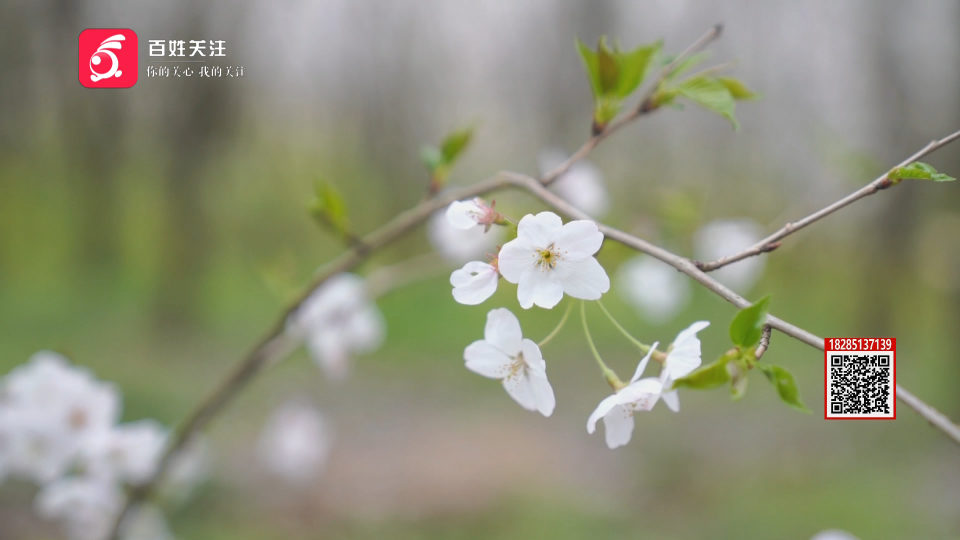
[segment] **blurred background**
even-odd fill
[[[0,84],[0,372],[5,373],[40,349],[56,349],[123,390],[125,419],[154,418],[172,426],[227,373],[316,269],[343,249],[307,212],[315,180],[325,179],[343,191],[354,230],[365,232],[423,198],[428,180],[418,150],[458,126],[476,124],[475,141],[453,174],[452,184],[467,184],[504,168],[535,173],[544,150],[574,151],[589,133],[592,96],[573,43],[607,34],[629,47],[664,38],[667,52],[677,53],[715,22],[726,25],[713,60],[736,62],[735,73],[764,97],[737,105],[742,128],[734,134],[724,119],[696,108],[659,111],[613,137],[591,156],[610,197],[604,220],[692,257],[700,229],[710,221],[749,218],[762,233],[818,208],[874,178],[930,141],[960,128],[960,4],[949,1],[692,2],[688,0],[636,2],[350,2],[107,2],[0,2],[2,69]],[[614,452],[583,430],[587,416],[608,392],[575,323],[544,350],[559,406],[549,420],[521,410],[496,383],[464,370],[462,348],[480,336],[487,309],[506,305],[519,315],[526,335],[546,336],[561,312],[518,309],[509,284],[482,307],[453,303],[444,261],[411,286],[389,291],[376,300],[386,319],[387,340],[377,352],[356,358],[350,379],[332,383],[301,350],[260,378],[215,422],[207,438],[212,461],[209,479],[187,504],[166,509],[173,530],[182,539],[347,538],[804,538],[833,527],[870,539],[960,537],[960,470],[956,446],[901,404],[896,422],[824,422],[822,355],[775,333],[767,359],[793,370],[812,415],[794,412],[758,377],[743,401],[732,403],[723,390],[684,393],[679,416],[661,408],[638,418],[632,443]],[[772,312],[822,336],[895,336],[899,344],[898,381],[955,419],[960,418],[958,332],[960,309],[960,186],[916,182],[879,194],[792,237],[738,290],[752,298],[772,294]],[[288,486],[256,466],[256,444],[265,420],[292,395],[318,406],[334,434],[322,474],[306,485]],[[696,318],[714,322],[702,335],[705,361],[723,352],[734,308],[696,286],[668,316],[637,310],[617,269],[633,255],[612,244],[599,257],[615,281],[606,303],[640,338],[666,342]],[[140,81],[130,90],[89,90],[76,83],[77,34],[87,27],[130,27],[140,35]],[[147,39],[224,39],[228,64],[245,66],[242,79],[147,79]],[[29,485],[0,485],[0,538],[55,538],[56,530],[33,515]],[[620,375],[630,374],[639,356],[596,311],[590,317],[603,354]],[[432,250],[425,228],[363,265],[360,274]],[[517,216],[541,207],[520,194],[500,194],[497,207]],[[953,176],[960,172],[960,151],[950,146],[926,160]]]

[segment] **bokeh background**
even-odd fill
[[[458,125],[477,124],[476,137],[451,181],[463,185],[505,168],[534,173],[543,148],[574,150],[589,132],[591,97],[573,42],[608,34],[629,47],[661,38],[676,53],[716,21],[726,25],[714,59],[737,61],[736,73],[764,97],[737,107],[742,129],[735,134],[721,118],[691,107],[653,114],[607,142],[592,157],[613,197],[607,221],[690,255],[694,230],[712,219],[750,217],[769,231],[858,187],[928,142],[960,127],[960,5],[949,0],[812,2],[450,2],[436,1],[112,2],[0,2],[0,141],[0,373],[22,363],[37,349],[54,348],[123,388],[126,419],[153,417],[173,426],[237,362],[313,272],[341,250],[338,241],[312,221],[307,211],[314,181],[328,179],[344,193],[356,231],[366,231],[421,199],[428,179],[417,151]],[[827,422],[822,419],[822,356],[778,334],[766,359],[793,370],[812,415],[799,414],[781,404],[759,378],[742,401],[732,404],[724,391],[685,393],[679,416],[662,408],[639,418],[632,444],[615,452],[584,432],[585,417],[607,392],[575,324],[544,350],[560,405],[549,420],[520,410],[495,383],[463,369],[462,347],[480,337],[486,310],[493,305],[517,306],[510,286],[481,308],[457,305],[451,300],[443,266],[430,277],[377,299],[388,323],[388,340],[378,352],[357,359],[352,379],[331,384],[301,350],[263,376],[214,424],[207,438],[213,458],[211,477],[188,504],[168,509],[173,529],[183,539],[350,538],[808,538],[821,529],[840,528],[866,538],[955,538],[960,536],[958,448],[902,405],[891,422]],[[773,312],[822,336],[896,336],[899,382],[956,419],[960,417],[957,329],[960,324],[960,186],[915,183],[881,193],[791,238],[767,263],[761,280],[744,294],[773,296]],[[293,394],[311,400],[324,411],[337,433],[324,474],[307,488],[293,489],[270,481],[255,466],[254,445],[265,418]],[[131,27],[141,36],[141,80],[130,90],[87,90],[76,81],[76,37],[86,27]],[[246,66],[243,79],[147,79],[143,71],[147,39],[225,39],[228,63]],[[654,324],[619,299],[616,287],[606,303],[641,337],[666,341],[695,318],[715,323],[701,334],[707,359],[722,352],[733,308],[700,288],[680,314]],[[31,487],[8,483],[0,488],[0,538],[51,538],[56,532],[31,513]],[[593,328],[609,363],[625,375],[639,358],[596,312]],[[361,274],[431,249],[422,230],[361,267]],[[515,309],[530,336],[546,335],[561,313]],[[960,173],[960,153],[952,146],[927,160],[947,173]],[[518,214],[540,208],[533,200],[510,193],[497,201]],[[630,255],[619,246],[607,246],[600,259],[611,273]]]

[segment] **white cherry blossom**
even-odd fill
[[[336,380],[345,378],[349,370],[350,354],[370,352],[379,347],[384,338],[385,328],[382,316],[374,303],[367,297],[362,278],[352,274],[340,274],[332,277],[305,300],[299,309],[290,316],[287,322],[287,333],[297,339],[303,339],[310,354],[327,375]]]
[[[452,294],[457,302],[466,305],[478,305],[486,300],[496,292],[500,275],[495,265],[477,261],[472,261],[467,263],[461,268],[453,272],[450,277],[450,282],[453,287]]]
[[[61,525],[70,540],[105,540],[121,507],[123,495],[118,485],[112,480],[91,476],[66,477],[47,484],[37,495],[34,504],[36,513],[46,519],[55,521]]]
[[[586,220],[573,221],[563,224],[559,216],[551,212],[542,212],[535,215],[527,215],[518,223],[518,237],[503,246],[498,257],[498,265],[501,275],[508,281],[518,285],[518,299],[522,308],[528,309],[535,304],[548,309],[554,307],[565,294],[575,298],[590,300],[598,299],[609,290],[610,283],[606,272],[593,255],[599,250],[603,241],[603,235],[594,222]]]
[[[499,308],[490,311],[487,316],[483,340],[474,341],[464,350],[464,358],[467,369],[486,377],[501,380],[506,391],[514,400],[527,410],[538,411],[545,416],[550,416],[555,408],[555,396],[546,374],[546,365],[539,348],[532,340],[523,338],[520,325],[515,315],[505,308]]]
[[[749,219],[728,219],[709,222],[694,234],[694,254],[698,260],[709,262],[735,253],[753,245],[762,239],[764,231],[760,225]],[[757,282],[764,268],[765,262],[764,257],[749,257],[711,272],[711,275],[724,284],[736,290],[747,291]]]
[[[82,448],[80,462],[87,473],[116,479],[123,482],[136,484],[147,480],[155,470],[167,440],[167,429],[153,420],[141,420],[120,425],[91,437]]]
[[[600,402],[587,421],[587,431],[591,434],[595,432],[597,420],[603,420],[605,428],[605,440],[608,447],[612,449],[625,445],[630,441],[634,427],[634,414],[639,411],[650,411],[661,398],[668,407],[676,413],[680,408],[676,390],[664,391],[670,384],[665,368],[659,377],[641,378],[644,371],[658,343],[654,343],[649,351],[639,363],[634,375],[628,384]]]
[[[445,215],[449,223],[454,227],[461,230],[469,230],[479,226],[483,228],[485,232],[489,230],[492,225],[499,223],[503,223],[503,216],[496,212],[494,208],[495,202],[489,205],[481,198],[474,198],[474,199],[463,201],[455,201],[448,206]]]
[[[625,299],[635,307],[647,320],[658,323],[670,320],[689,302],[691,291],[689,280],[670,266],[650,256],[642,255],[630,259],[622,265],[618,272],[618,290],[622,291]]]
[[[604,215],[609,209],[610,205],[609,196],[600,170],[592,163],[586,160],[579,160],[570,167],[568,171],[553,182],[550,189],[568,201],[574,206],[590,215],[597,217]],[[541,173],[545,174],[565,161],[568,157],[564,152],[554,149],[542,152],[539,159]]]
[[[455,227],[443,212],[437,212],[432,216],[427,225],[428,236],[431,243],[437,251],[444,259],[453,264],[462,264],[471,260],[481,258],[490,253],[494,252],[501,238],[501,232],[498,228],[485,232],[483,227],[476,223],[471,228],[463,229]]]
[[[297,401],[291,401],[274,412],[268,420],[260,436],[258,447],[258,458],[267,471],[289,484],[302,485],[309,483],[319,475],[328,458],[331,446],[331,431],[322,415],[311,405]]]
[[[663,369],[667,377],[672,381],[680,378],[688,374],[701,365],[701,343],[696,334],[710,325],[709,321],[696,321],[677,335],[668,352]]]
[[[112,385],[96,380],[88,370],[72,366],[60,355],[46,350],[33,355],[28,363],[14,369],[0,383],[0,420],[4,425],[0,442],[4,447],[4,466],[10,475],[45,483],[57,478],[72,465],[86,441],[110,429],[116,422],[120,409],[120,396]]]

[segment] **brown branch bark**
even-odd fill
[[[797,231],[865,197],[873,194],[892,185],[888,178],[889,170],[881,176],[854,192],[799,220],[787,223],[778,230],[755,244],[737,253],[726,256],[711,262],[696,262],[697,266],[706,273],[738,261],[772,251],[781,245],[782,240]],[[960,130],[940,139],[932,141],[893,168],[905,166],[960,138]]]

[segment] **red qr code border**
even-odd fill
[[[890,337],[872,338],[875,339],[889,339],[893,341],[891,351],[869,350],[853,350],[849,351],[833,349],[829,349],[829,344],[834,340],[850,339],[857,340],[868,339],[866,338],[853,338],[839,337],[835,338],[824,338],[824,420],[895,420],[897,416],[896,352],[896,338]],[[893,416],[845,416],[833,417],[829,416],[829,390],[828,386],[829,362],[829,354],[832,352],[855,352],[859,353],[874,352],[889,352],[892,354],[891,361],[891,366],[893,378],[892,393],[892,406]]]

